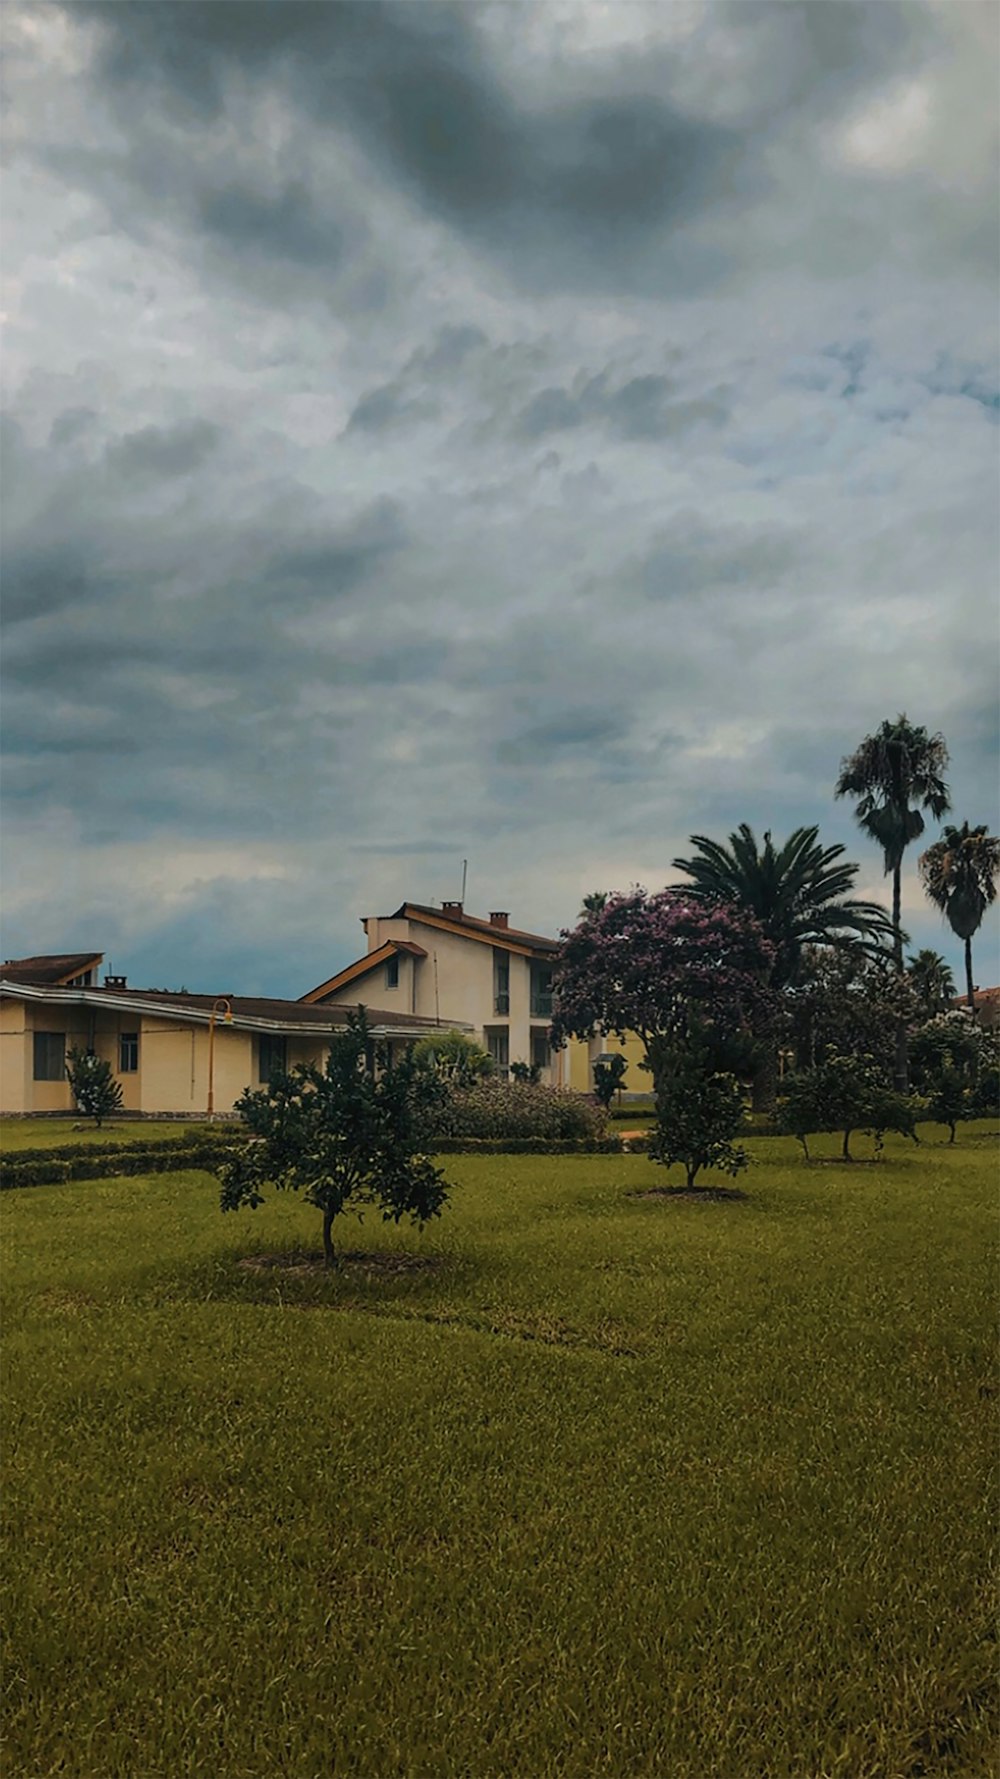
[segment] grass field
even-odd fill
[[[338,1234],[355,1255],[333,1276],[263,1263],[318,1247],[318,1214],[290,1199],[225,1219],[203,1173],[37,1188],[4,1195],[6,1775],[20,1779],[347,1779],[907,1779],[995,1773],[993,1560],[997,1293],[996,1136],[978,1125],[950,1149],[928,1130],[921,1150],[891,1140],[882,1166],[802,1165],[792,1142],[757,1141],[742,1203],[637,1197],[664,1177],[642,1156],[448,1158],[454,1204],[425,1233],[345,1222]]]

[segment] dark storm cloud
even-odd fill
[[[104,34],[100,82],[117,116],[142,143],[159,118],[209,136],[233,105],[236,79],[286,94],[298,123],[283,157],[302,160],[318,138],[354,140],[375,172],[530,287],[591,286],[641,289],[696,289],[731,269],[730,252],[690,233],[703,214],[759,199],[771,183],[765,150],[777,131],[817,126],[886,76],[916,67],[935,41],[929,13],[894,1],[839,0],[836,5],[790,0],[777,9],[751,1],[719,10],[703,33],[708,50],[727,29],[740,55],[740,80],[722,87],[733,121],[719,121],[718,88],[692,90],[684,57],[662,45],[611,60],[598,74],[555,75],[544,103],[530,90],[520,92],[473,7],[357,3],[264,5],[255,0],[145,0],[141,6],[83,0],[73,11],[98,21]],[[304,266],[337,268],[356,243],[359,222],[342,181],[313,182],[271,167],[266,181],[248,168],[219,185],[212,156],[177,174],[196,183],[187,205],[189,220],[223,247]],[[160,155],[142,165],[141,151],[135,175],[164,189]],[[256,146],[244,136],[237,152],[252,164]]]
[[[74,3],[62,11],[11,2],[15,106],[7,227],[18,235],[4,391],[16,416],[3,441],[7,864],[25,951],[99,936],[164,982],[227,969],[224,986],[300,991],[357,952],[359,913],[449,893],[461,867],[539,931],[565,924],[582,889],[662,877],[689,832],[821,820],[825,840],[855,833],[829,791],[841,753],[896,706],[949,733],[974,820],[990,777],[990,674],[980,612],[995,586],[996,305],[976,281],[995,246],[995,172],[982,173],[990,107],[986,10],[887,4],[531,6]]]

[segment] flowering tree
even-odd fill
[[[669,889],[650,896],[638,889],[608,897],[602,906],[586,907],[575,930],[565,933],[554,971],[555,1013],[552,1042],[558,1047],[571,1036],[586,1038],[595,1030],[637,1033],[643,1041],[657,1096],[657,1131],[649,1153],[667,1166],[680,1161],[691,1189],[701,1168],[713,1166],[734,1174],[746,1162],[743,1153],[731,1143],[742,1119],[742,1098],[731,1068],[748,1058],[748,1040],[771,1029],[775,998],[769,986],[775,951],[755,918],[735,905],[700,903],[683,890]]]
[[[640,888],[609,896],[601,907],[586,908],[575,930],[562,932],[562,944],[555,963],[553,1043],[558,1048],[571,1037],[587,1038],[597,1031],[639,1034],[656,1078],[656,1054],[707,1034],[720,1049],[770,1026],[775,999],[768,985],[775,952],[755,918],[734,905],[699,903],[683,889],[669,888],[652,895]]]

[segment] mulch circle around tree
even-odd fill
[[[628,1195],[640,1198],[653,1198],[684,1199],[696,1202],[732,1202],[747,1201],[748,1194],[739,1189],[722,1187],[691,1188],[677,1185],[651,1188],[633,1191]]]
[[[335,1271],[349,1270],[387,1276],[430,1271],[440,1268],[444,1263],[442,1256],[423,1256],[405,1252],[344,1250],[338,1253]],[[283,1252],[254,1254],[240,1259],[237,1263],[242,1270],[257,1272],[277,1271],[300,1275],[326,1271],[323,1254],[314,1250],[292,1250]]]

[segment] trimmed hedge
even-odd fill
[[[649,1139],[644,1135],[625,1143],[621,1137],[613,1136],[590,1138],[506,1137],[486,1138],[462,1137],[435,1139],[432,1151],[437,1155],[462,1154],[529,1154],[546,1155],[569,1154],[619,1154],[627,1152],[645,1152]]]
[[[40,1185],[193,1169],[215,1170],[233,1141],[232,1136],[227,1140],[219,1141],[203,1138],[193,1141],[172,1139],[144,1149],[141,1145],[66,1146],[74,1152],[44,1150],[22,1151],[0,1161],[0,1191]]]
[[[470,1087],[453,1088],[435,1116],[432,1146],[448,1141],[480,1140],[501,1142],[534,1140],[547,1141],[570,1140],[599,1141],[605,1137],[606,1125],[604,1110],[595,1099],[557,1088],[489,1078]]]

